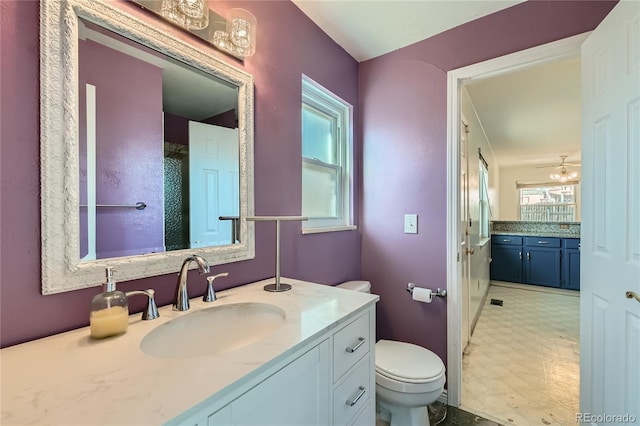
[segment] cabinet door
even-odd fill
[[[371,399],[366,405],[364,409],[349,426],[371,426],[376,424],[375,415],[375,410]]]
[[[533,247],[525,247],[526,251],[525,270],[525,282],[528,284],[540,285],[552,287],[560,287],[561,277],[561,249],[548,249]]]
[[[330,404],[329,343],[326,341],[303,355],[231,403],[231,416],[233,425],[259,426],[312,425],[323,425],[330,424],[329,409]]]
[[[580,290],[580,251],[571,249],[564,250],[563,265],[563,288],[574,290]]]
[[[491,257],[492,259],[490,266],[490,279],[495,280],[521,283],[523,278],[522,263],[522,247],[507,245],[492,245]]]

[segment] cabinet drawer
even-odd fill
[[[375,389],[370,389],[370,357],[367,355],[351,370],[344,381],[335,389],[334,396],[334,425],[347,425],[360,411],[367,403]]]
[[[341,378],[346,372],[350,368],[369,351],[370,344],[369,339],[369,313],[367,312],[339,331],[334,336],[333,356],[334,362],[334,374],[333,376],[334,382]]]
[[[561,238],[536,237],[525,237],[525,245],[528,246],[549,247],[550,248],[560,248],[560,244]]]
[[[564,244],[564,248],[571,249],[579,249],[580,247],[580,239],[576,238],[572,238],[568,239],[563,239]]]
[[[499,245],[522,245],[522,237],[518,236],[504,235],[492,235],[491,240],[492,244]]]

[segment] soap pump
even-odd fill
[[[116,290],[116,284],[113,277],[115,269],[108,267],[106,270],[106,281],[102,286],[102,293],[98,294],[92,299],[90,315],[90,329],[92,338],[102,338],[117,335],[127,331],[129,315],[127,297],[124,292]]]

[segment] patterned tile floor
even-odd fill
[[[579,408],[579,300],[578,293],[552,293],[491,285],[488,296],[463,359],[463,370],[462,409],[490,418],[500,420],[503,424],[523,426],[575,424],[575,415]],[[491,298],[503,300],[503,307],[490,304]]]

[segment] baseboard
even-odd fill
[[[483,309],[488,295],[491,284],[491,281],[490,281],[485,290],[477,312],[471,324],[470,325],[470,333],[469,331],[470,336],[472,335],[478,320]]]

